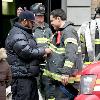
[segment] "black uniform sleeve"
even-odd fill
[[[68,27],[70,28],[66,30],[65,33],[64,38],[65,52],[65,58],[64,67],[63,67],[66,74],[72,75],[70,74],[72,74],[74,69],[75,69],[76,58],[78,50],[78,37],[76,32],[72,27]]]

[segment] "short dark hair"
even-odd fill
[[[99,14],[100,16],[100,7],[98,7],[94,10],[96,10],[96,14]]]
[[[66,20],[66,14],[64,10],[62,9],[57,9],[53,10],[50,14],[51,15],[55,18],[58,17],[60,17],[62,21],[63,20]]]

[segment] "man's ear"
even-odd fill
[[[25,26],[28,22],[25,18],[23,21],[23,22]]]
[[[20,23],[24,26],[26,26],[27,22],[27,20],[25,19]]]
[[[22,21],[25,23],[28,21],[25,19]]]
[[[57,20],[60,21],[62,19],[59,17],[57,17]]]

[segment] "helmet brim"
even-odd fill
[[[44,13],[37,13],[34,15],[39,16],[44,16]]]

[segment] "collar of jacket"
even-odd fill
[[[70,25],[74,26],[73,25],[75,24],[69,21],[67,23],[67,20],[62,28],[59,28],[59,31],[61,31]]]
[[[40,29],[48,28],[50,26],[48,24],[44,22],[41,26],[37,25],[37,28],[42,28]]]
[[[32,34],[32,30],[28,28],[24,27],[18,22],[17,21],[14,25],[14,26],[19,28],[25,31],[30,34]]]
[[[19,17],[14,17],[16,18],[10,19],[10,20],[15,23],[16,22],[18,22]]]
[[[18,22],[19,17],[14,17],[16,18],[10,19],[11,27],[16,23],[14,22]]]

